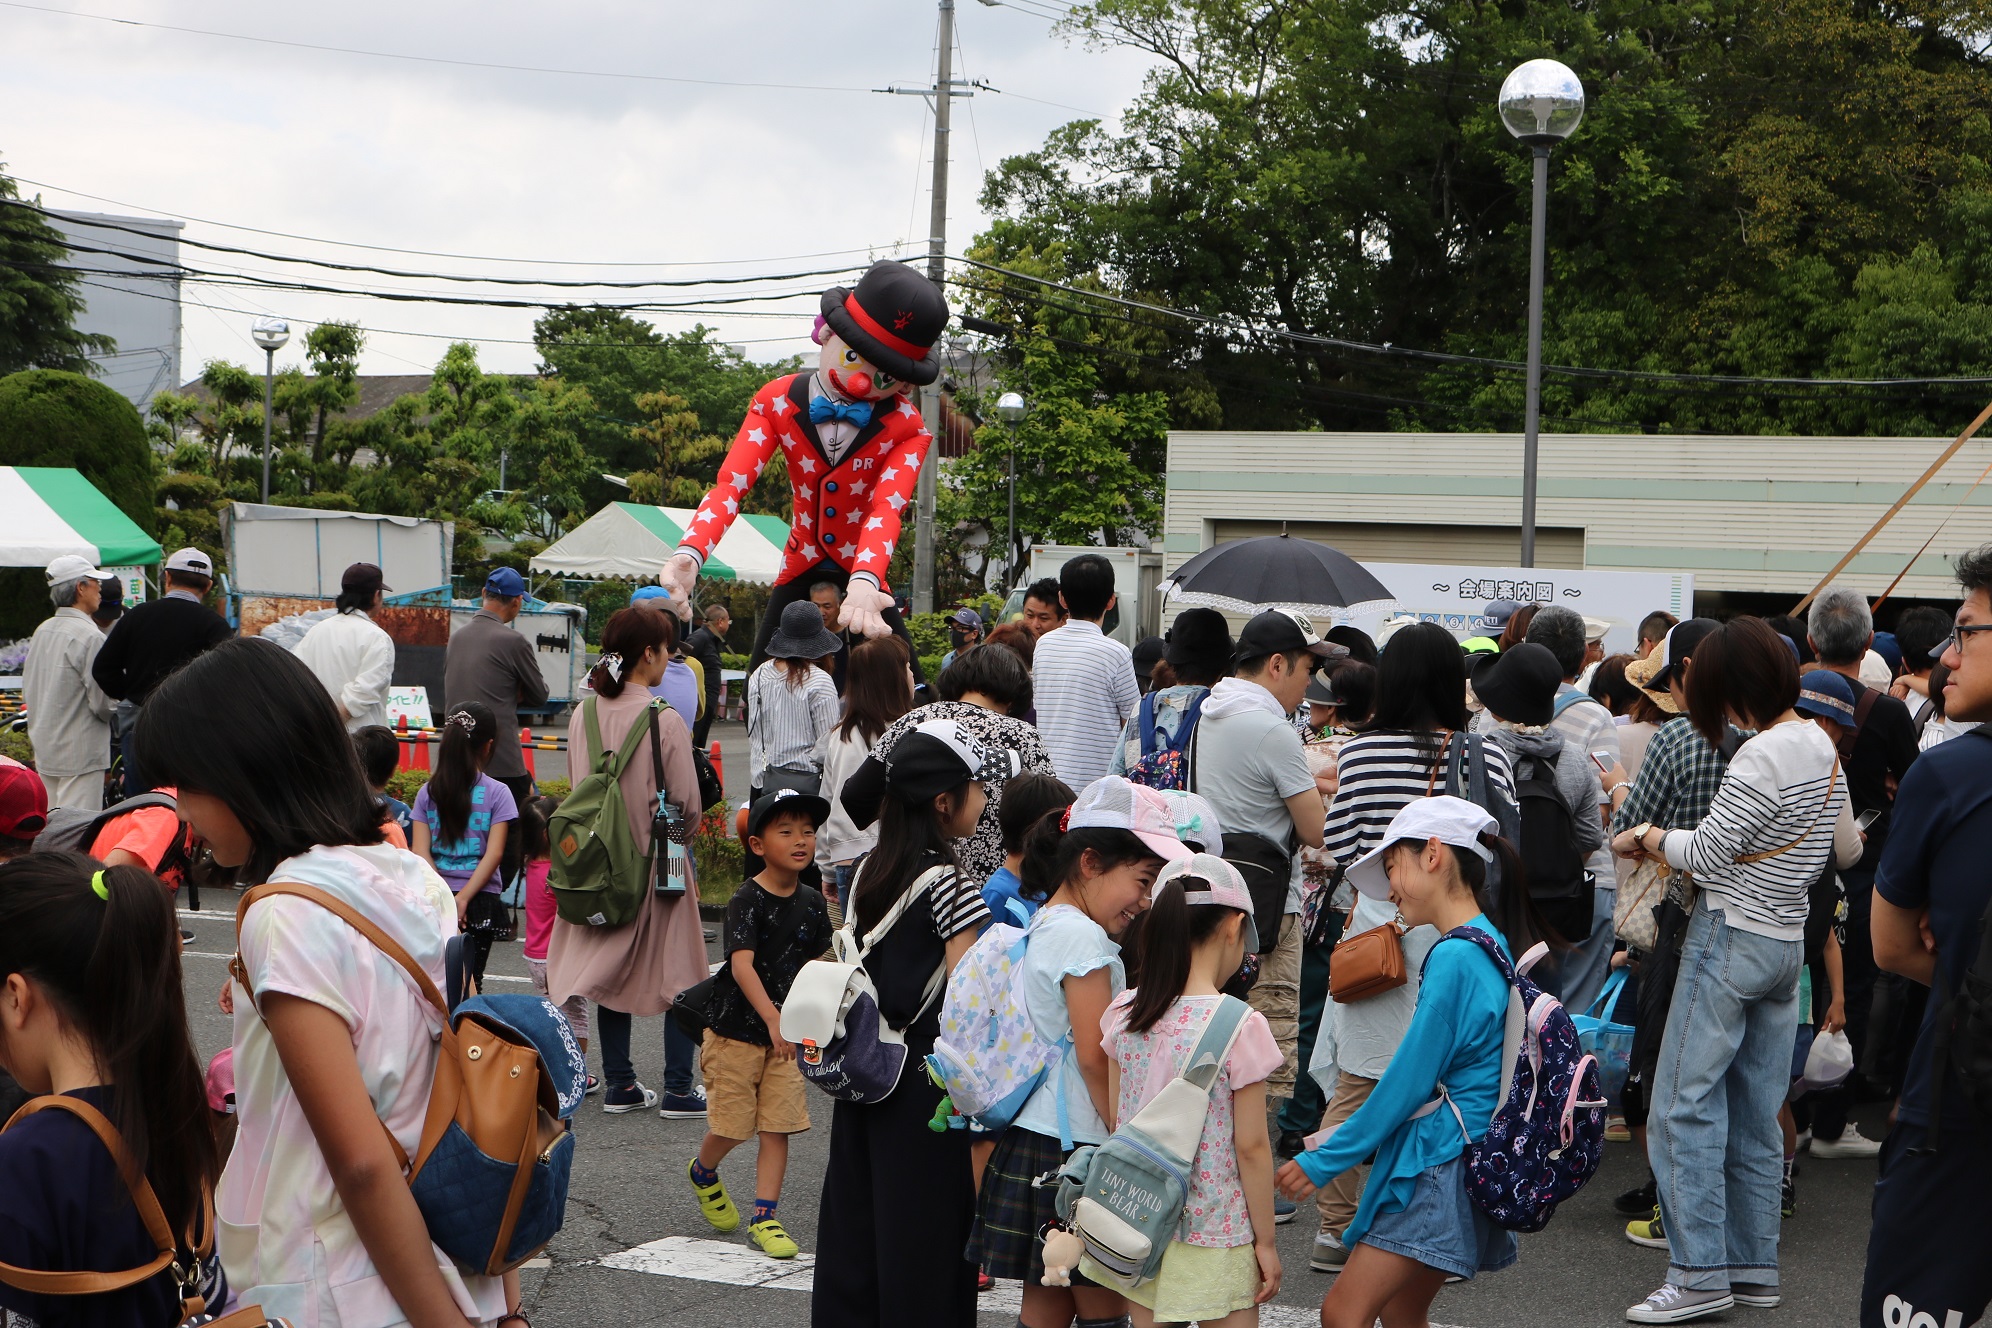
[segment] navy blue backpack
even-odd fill
[[[1546,1227],[1558,1204],[1574,1195],[1595,1173],[1602,1159],[1607,1103],[1595,1058],[1584,1051],[1576,1026],[1561,1004],[1526,976],[1527,970],[1548,948],[1540,944],[1523,957],[1519,972],[1493,938],[1475,927],[1457,927],[1440,939],[1477,943],[1510,984],[1510,999],[1502,1047],[1501,1078],[1505,1091],[1484,1137],[1475,1143],[1443,1083],[1437,1098],[1416,1113],[1420,1117],[1444,1107],[1451,1109],[1466,1139],[1466,1179],[1470,1198],[1497,1225],[1520,1232],[1536,1232]]]

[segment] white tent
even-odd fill
[[[161,559],[161,547],[75,469],[50,467],[0,467],[0,566],[42,568],[58,556],[69,554],[85,557],[98,566],[156,565]]]
[[[696,514],[695,510],[619,502],[608,505],[531,560],[530,569],[535,572],[585,578],[655,579],[666,559],[672,555]],[[753,583],[773,583],[779,571],[791,529],[777,517],[757,514],[740,514],[702,567],[702,576]]]

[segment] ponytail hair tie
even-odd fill
[[[446,727],[456,727],[462,729],[467,736],[474,735],[477,723],[476,718],[467,710],[458,710],[449,715],[446,720]]]
[[[102,900],[108,903],[108,891],[105,881],[105,875],[103,870],[98,870],[93,875],[91,882],[92,891]]]
[[[1069,804],[1061,814],[1059,822],[1059,829],[1061,833],[1069,832],[1070,827],[1071,807]]]

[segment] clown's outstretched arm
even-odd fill
[[[659,574],[660,583],[672,592],[672,604],[682,617],[689,617],[692,592],[698,571],[740,511],[741,502],[765,469],[777,445],[776,431],[768,418],[769,412],[794,408],[776,389],[783,380],[776,380],[759,389],[718,473],[714,488],[704,497],[676,552],[666,560]]]
[[[875,488],[870,511],[864,524],[840,620],[841,627],[875,639],[891,633],[882,613],[893,606],[893,598],[882,586],[885,571],[900,535],[904,510],[912,500],[920,469],[927,459],[933,437],[923,430],[898,447],[884,462]],[[902,397],[900,409],[913,409]]]

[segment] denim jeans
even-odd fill
[[[598,1005],[596,1022],[605,1080],[609,1089],[625,1089],[635,1084],[636,1078],[631,1056],[632,1016]],[[694,1085],[694,1060],[696,1045],[678,1026],[668,1011],[664,1018],[664,1038],[665,1066],[663,1092],[668,1095],[684,1096],[692,1092]]]
[[[1777,1285],[1782,1139],[1776,1115],[1787,1091],[1797,1022],[1797,979],[1802,960],[1803,941],[1774,939],[1734,929],[1703,903],[1690,919],[1652,1091],[1647,1143],[1671,1254],[1667,1282],[1692,1290],[1724,1290],[1734,1282]]]

